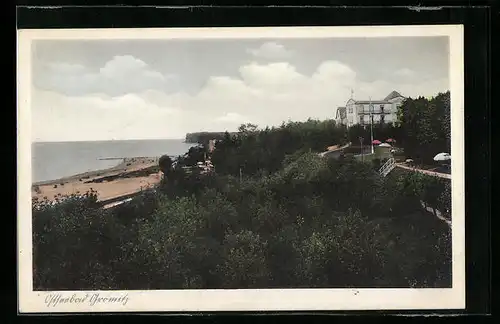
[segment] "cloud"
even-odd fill
[[[448,79],[434,79],[429,81],[415,82],[411,79],[402,81],[395,84],[385,80],[370,82],[361,81],[356,72],[346,64],[332,60],[321,63],[311,75],[300,73],[291,63],[277,62],[265,64],[254,63],[245,64],[239,68],[239,75],[231,77],[226,75],[210,77],[203,88],[196,95],[181,92],[170,93],[157,89],[150,89],[112,96],[104,94],[96,95],[70,95],[44,91],[38,91],[33,101],[34,120],[43,120],[43,123],[33,123],[35,138],[39,140],[75,140],[143,138],[182,138],[186,132],[207,131],[234,131],[241,123],[252,122],[261,127],[278,125],[287,120],[300,121],[310,118],[325,119],[335,117],[336,108],[345,104],[354,88],[356,99],[382,99],[395,89],[404,96],[429,96],[449,89]],[[123,71],[118,68],[125,61],[115,61],[109,68],[106,73],[115,77]],[[143,71],[146,67],[140,62],[130,63],[124,65],[135,71]],[[67,71],[78,67],[66,67]]]
[[[379,80],[372,82],[359,82],[355,94],[355,98],[362,100],[370,97],[373,99],[382,99],[394,90],[398,91],[402,96],[415,98],[419,96],[433,96],[440,92],[444,92],[450,89],[449,86],[449,81],[446,77],[442,79],[436,79],[426,80],[416,83],[408,81],[396,84],[383,80]]]
[[[219,122],[237,124],[238,126],[244,123],[249,123],[250,121],[248,118],[242,115],[237,113],[230,112],[226,114],[218,117],[214,119],[214,121]]]
[[[255,63],[250,63],[250,64],[240,67],[239,72],[245,85],[256,89],[278,91],[286,91],[294,87],[299,86],[306,80],[305,76],[297,72],[294,66],[293,66],[288,63],[271,63],[266,65],[262,65]]]
[[[258,48],[254,49],[248,49],[247,51],[254,56],[260,58],[269,59],[273,60],[274,59],[284,59],[289,58],[293,55],[292,51],[286,49],[283,45],[273,42],[267,42],[263,44]]]
[[[170,75],[166,76],[158,72],[151,69],[145,62],[130,55],[116,56],[107,62],[99,69],[95,71],[86,68],[82,65],[65,63],[49,63],[42,70],[35,74],[35,84],[40,88],[48,90],[56,91],[70,95],[77,95],[101,93],[112,95],[119,95],[132,92],[138,92],[152,89],[161,90],[166,90],[171,82],[176,79],[174,75]]]
[[[115,97],[101,95],[83,96],[69,96],[55,92],[40,90],[34,90],[32,94],[32,120],[41,122],[32,122],[32,141],[62,141],[126,139],[151,138],[181,138],[185,135],[186,122],[193,118],[188,112],[182,112],[178,107],[159,105],[146,99],[140,95],[131,94]]]
[[[414,71],[408,68],[401,68],[403,69],[399,69],[394,72],[395,75],[401,77],[413,77],[417,75],[418,74]]]

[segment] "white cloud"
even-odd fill
[[[66,96],[55,92],[34,90],[32,100],[33,104],[32,115],[33,141],[66,141],[147,138],[182,138],[185,133],[185,124],[191,117],[188,112],[183,114],[177,107],[162,106],[151,102],[138,95],[132,94],[116,97],[112,97],[100,95],[92,96]]]
[[[395,84],[383,80],[367,83],[363,82],[359,82],[355,94],[355,98],[360,99],[367,99],[371,96],[372,98],[377,100],[382,99],[394,90],[398,91],[402,96],[415,98],[419,96],[433,96],[440,92],[444,92],[449,90],[449,81],[446,79],[434,79],[432,80],[426,80],[419,83],[406,82],[402,82]]]
[[[348,66],[338,61],[326,61],[319,65],[314,73],[307,75],[299,73],[292,64],[282,62],[265,64],[251,63],[243,66],[239,69],[240,77],[218,76],[211,77],[203,88],[195,96],[184,93],[167,94],[163,91],[152,89],[116,96],[101,95],[71,96],[48,92],[38,91],[33,99],[33,118],[44,123],[33,123],[34,135],[37,140],[75,140],[153,138],[182,138],[186,132],[236,130],[241,123],[252,122],[262,127],[276,125],[288,120],[300,121],[309,118],[327,119],[335,117],[336,108],[345,104],[350,96],[350,90],[355,89],[355,99],[382,99],[394,89],[405,96],[434,95],[438,92],[448,90],[448,80],[435,80],[416,83],[411,80],[404,80],[396,85],[384,80],[373,82],[365,82],[357,78],[357,74]],[[116,75],[122,71],[112,66],[106,73]],[[135,69],[144,70],[144,65],[137,61]]]
[[[417,73],[414,71],[408,68],[401,68],[403,69],[399,69],[394,72],[395,75],[401,77],[414,77]]]
[[[250,121],[248,118],[242,115],[237,113],[230,112],[218,117],[214,119],[215,121],[220,122],[226,123],[237,124],[238,126],[244,123],[249,123]]]
[[[165,76],[163,74],[153,70],[143,61],[134,57],[129,55],[123,56],[116,56],[107,62],[97,71],[89,70],[81,65],[65,63],[53,63],[47,64],[46,69],[43,73],[36,74],[40,77],[35,81],[38,86],[45,89],[49,89],[70,95],[77,95],[99,93],[104,93],[112,95],[117,95],[132,92],[144,91],[150,89],[164,90],[168,86],[168,82],[176,76],[171,75]]]
[[[286,49],[283,45],[273,42],[266,42],[256,49],[248,49],[249,53],[256,57],[267,59],[284,59],[288,58],[292,56],[292,51]]]
[[[100,70],[100,73],[104,76],[111,78],[120,77],[127,74],[131,72],[140,72],[147,68],[147,64],[143,61],[132,56],[128,55],[122,56],[116,56],[111,60],[106,63]]]
[[[283,63],[272,63],[265,65],[260,65],[256,63],[251,63],[247,65],[240,67],[239,71],[243,82],[248,86],[257,89],[272,91],[288,91],[302,85],[306,81],[306,77],[296,71],[295,67],[287,63]]]

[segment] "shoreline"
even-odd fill
[[[145,189],[158,184],[163,178],[158,166],[158,161],[159,157],[134,157],[130,158],[123,158],[123,161],[115,166],[110,168],[85,172],[57,179],[37,182],[31,185],[32,198],[41,199],[56,200],[60,197],[75,194],[83,194],[91,190],[96,191],[99,200],[105,200],[118,197]]]
[[[81,179],[89,180],[90,178],[94,178],[104,176],[111,176],[115,173],[117,174],[125,172],[130,169],[131,170],[135,166],[137,166],[137,160],[142,161],[149,160],[158,161],[159,157],[118,157],[116,158],[104,158],[99,160],[120,160],[122,161],[112,167],[107,168],[88,171],[62,177],[55,179],[38,181],[32,183],[32,187],[35,186],[44,186],[58,184],[73,181]]]

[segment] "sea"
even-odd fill
[[[135,157],[154,157],[164,155],[177,156],[185,154],[191,147],[198,144],[185,143],[183,139],[167,139],[165,140],[129,140],[74,142],[36,142],[32,143],[32,183],[57,179],[85,172],[92,171],[114,167],[123,161],[119,159],[107,160],[101,159]]]

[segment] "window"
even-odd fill
[[[384,105],[382,105],[384,104],[380,105],[380,112],[383,113],[384,113]]]
[[[374,115],[366,115],[362,116],[362,121],[364,125],[371,125],[369,124],[373,123]]]
[[[353,111],[352,107],[349,107],[349,113],[353,113]]]

